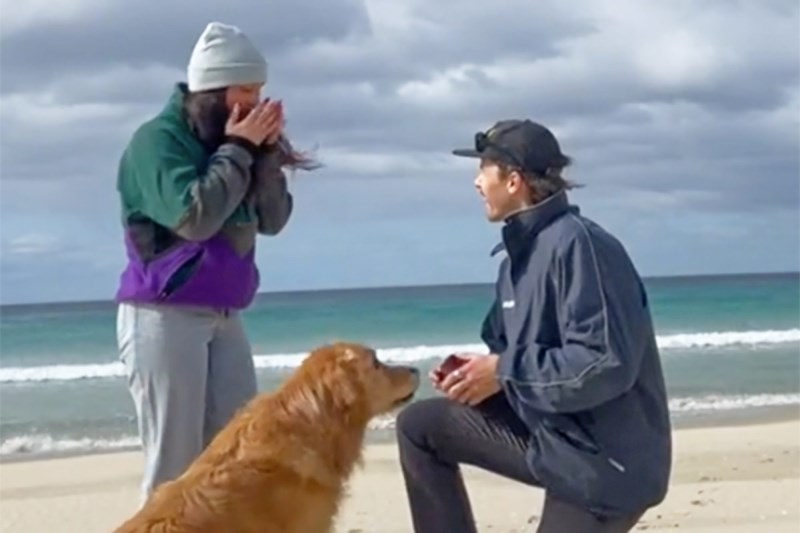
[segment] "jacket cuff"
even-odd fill
[[[225,142],[239,146],[245,149],[250,155],[254,160],[258,154],[259,146],[253,143],[249,140],[238,136],[231,135],[226,137]]]

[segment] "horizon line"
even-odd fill
[[[260,297],[267,295],[282,296],[295,294],[314,293],[324,293],[361,292],[385,290],[413,290],[439,288],[461,288],[490,286],[494,285],[494,280],[485,282],[477,282],[417,284],[382,285],[328,287],[324,288],[265,290],[257,292],[253,303]],[[793,271],[772,271],[750,272],[689,274],[658,275],[642,276],[642,280],[696,279],[713,278],[755,277],[764,276],[800,276],[800,270]],[[83,305],[114,304],[114,299],[88,299],[84,300],[56,300],[0,304],[0,309],[57,304],[64,305],[78,304]]]

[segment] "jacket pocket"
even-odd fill
[[[614,492],[619,486],[623,473],[610,464],[606,453],[589,431],[573,415],[560,415],[543,419],[532,435],[534,444],[529,455],[529,459],[534,475],[545,488],[562,499],[596,510],[607,508],[608,500],[615,497]]]
[[[195,253],[190,256],[183,262],[172,272],[168,275],[164,284],[159,294],[159,299],[164,300],[168,298],[188,281],[194,272],[197,270],[204,255],[203,249],[198,249]]]
[[[577,421],[570,420],[568,424],[561,421],[559,423],[549,423],[550,429],[555,435],[563,440],[565,444],[569,445],[583,452],[596,455],[601,453],[601,449],[595,440],[586,429],[581,426]]]

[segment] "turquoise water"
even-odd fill
[[[646,279],[666,373],[674,417],[701,416],[716,412],[800,404],[800,275],[794,274]],[[135,445],[135,429],[133,411],[116,357],[115,333],[116,309],[110,302],[3,307],[0,317],[0,455],[29,452],[102,449]],[[335,339],[349,339],[376,345],[382,358],[414,362],[425,370],[450,351],[469,348],[480,349],[478,331],[493,294],[491,285],[472,285],[272,294],[263,294],[243,317],[252,342],[262,390],[274,389],[312,347]],[[419,396],[434,394],[426,386]],[[390,419],[375,422],[390,426]]]

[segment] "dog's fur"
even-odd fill
[[[275,393],[259,395],[237,414],[179,479],[161,485],[140,511],[119,528],[115,533],[330,533],[351,472],[360,462],[364,436],[370,418],[398,407],[413,395],[419,383],[418,373],[413,368],[381,364],[371,349],[360,344],[338,343],[317,348]]]

